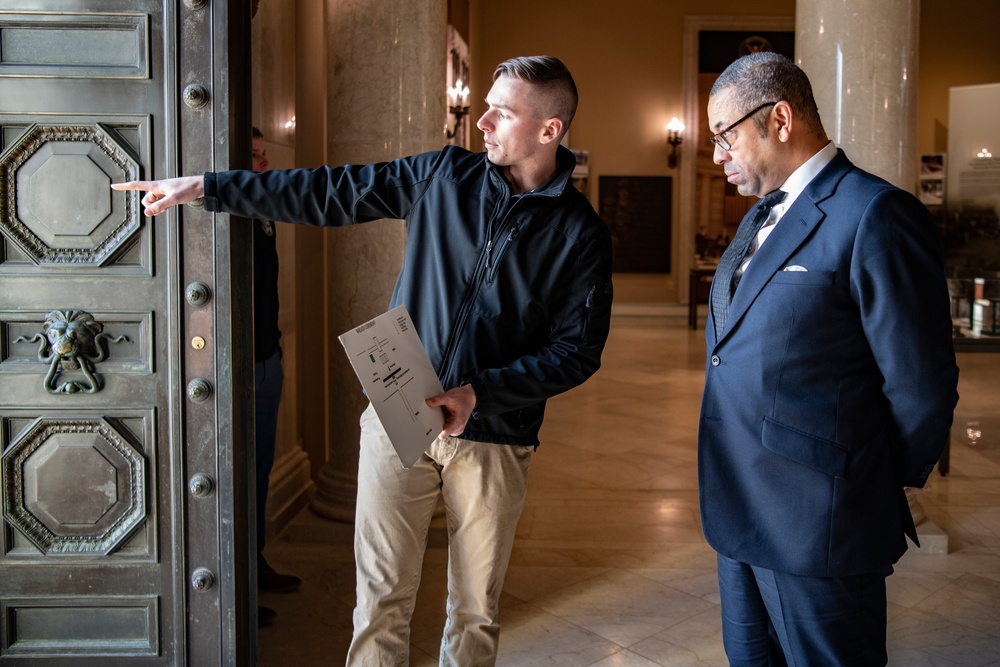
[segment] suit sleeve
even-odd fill
[[[883,392],[889,402],[895,431],[893,437],[900,459],[902,484],[922,488],[946,445],[958,397],[957,390],[958,369],[954,357],[949,300],[936,229],[925,207],[909,193],[893,189],[883,191],[874,197],[864,212],[855,241],[851,280],[853,298],[859,305],[864,332],[884,379]]]

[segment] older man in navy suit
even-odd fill
[[[925,207],[915,197],[854,166],[826,137],[807,76],[787,58],[773,53],[755,53],[737,60],[715,82],[707,105],[716,161],[741,194],[760,197],[721,260],[713,285],[706,335],[708,355],[699,437],[699,484],[704,534],[717,552],[725,647],[732,665],[865,666],[886,664],[886,578],[907,547],[905,535],[918,542],[906,495],[921,490],[945,446],[957,400],[957,369],[952,345],[949,303],[936,230]]]

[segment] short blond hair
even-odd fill
[[[542,92],[535,107],[536,112],[541,118],[557,117],[563,122],[563,128],[560,137],[565,134],[576,112],[578,104],[578,91],[574,80],[567,67],[559,59],[549,56],[523,56],[507,60],[499,64],[494,71],[493,80],[505,76],[521,80],[539,87]]]

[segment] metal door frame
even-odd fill
[[[188,577],[195,577],[201,555],[209,562],[216,556],[219,575],[217,615],[221,664],[235,666],[256,664],[256,575],[254,510],[255,490],[253,435],[254,373],[252,350],[252,282],[244,279],[252,273],[252,229],[245,221],[207,212],[197,206],[184,208],[182,225],[177,226],[185,250],[181,284],[187,285],[208,277],[202,273],[211,265],[189,266],[192,247],[211,248],[214,261],[214,321],[216,397],[215,437],[219,475],[216,517],[203,516],[212,510],[207,502],[201,506],[189,495],[185,523],[195,528],[202,519],[219,527],[217,553],[197,554],[194,549],[209,551],[212,545],[205,540],[188,540]],[[185,72],[192,80],[178,82],[181,99],[176,135],[181,176],[249,166],[251,129],[250,3],[240,0],[183,0],[177,72]],[[194,665],[202,662],[195,657],[211,651],[212,640],[190,631],[196,624],[196,603],[189,604],[187,654]],[[208,331],[198,308],[188,308],[182,317],[184,329],[179,340],[188,341]],[[186,382],[197,373],[203,356],[192,345],[184,345],[182,360]],[[188,478],[199,465],[185,450]],[[196,115],[212,110],[211,124],[198,122]],[[205,43],[212,44],[210,62],[204,56]],[[208,98],[198,98],[200,85]],[[210,598],[206,600],[209,613],[214,605]],[[194,426],[185,418],[185,429]],[[219,67],[219,55],[226,57]]]

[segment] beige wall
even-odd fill
[[[501,3],[469,0],[469,38],[473,70],[472,117],[482,114],[493,65],[513,55],[548,53],[562,58],[573,71],[581,91],[581,107],[568,139],[570,146],[591,151],[590,196],[595,205],[600,174],[673,175],[673,226],[676,234],[679,212],[678,172],[668,170],[664,125],[674,114],[683,118],[681,60],[684,16],[693,15],[737,16],[747,14],[748,4],[735,0],[719,0],[709,6],[699,0],[549,0],[511,0]],[[989,0],[921,0],[921,16],[917,134],[917,153],[946,151],[948,87],[1000,82],[1000,50],[986,28],[1000,25],[1000,2]],[[255,56],[254,120],[267,135],[273,167],[289,166],[295,162],[295,134],[282,126],[296,110],[294,49],[281,46],[294,43],[294,13],[286,10],[294,3],[264,0],[254,24],[254,39],[263,46]],[[678,300],[675,276],[623,274],[616,277],[617,300],[641,302]],[[762,0],[752,5],[754,16],[794,16],[796,0]],[[322,17],[322,4],[304,2],[298,9]],[[461,0],[451,0],[452,12],[463,20]],[[678,238],[673,239],[672,267],[677,267]],[[473,131],[473,149],[481,149],[481,137]],[[983,35],[975,35],[976,26],[984,26]]]
[[[599,175],[673,176],[673,231],[671,267],[677,268],[679,204],[679,170],[668,170],[665,124],[675,115],[683,119],[682,76],[683,23],[685,15],[740,15],[746,13],[747,3],[735,0],[717,0],[709,4],[699,0],[549,0],[516,0],[501,2],[471,0],[472,115],[476,117],[484,111],[483,98],[488,90],[494,65],[516,55],[550,54],[564,61],[575,77],[581,96],[579,111],[570,129],[569,146],[590,151],[590,198],[596,208]],[[620,274],[615,276],[616,302],[677,302],[678,285],[674,275]],[[751,5],[756,16],[794,16],[795,0],[762,0]]]
[[[922,0],[919,53],[917,129],[917,153],[947,152],[948,100],[949,87],[1000,83],[1000,44],[996,35],[1000,22],[1000,0]]]
[[[794,17],[796,0],[762,0],[751,5],[741,0],[718,0],[709,4],[696,0],[508,0],[502,3],[468,0],[469,40],[473,72],[472,117],[482,114],[493,66],[514,55],[547,53],[562,58],[574,73],[581,90],[581,107],[570,134],[570,146],[591,151],[591,198],[596,204],[596,187],[600,174],[673,175],[674,233],[679,226],[679,171],[668,171],[664,126],[671,116],[683,116],[681,56],[685,16],[740,16],[751,10],[754,16]],[[253,121],[265,132],[272,168],[317,165],[327,161],[326,90],[328,57],[324,52],[324,28],[332,3],[325,0],[262,0],[254,24]],[[329,388],[318,380],[317,371],[331,354],[341,354],[334,340],[316,340],[316,322],[323,321],[330,296],[325,292],[323,230],[283,226],[279,238],[282,267],[281,318],[288,376],[282,410],[279,453],[296,462],[299,446],[307,452],[314,480],[326,459]],[[990,31],[1000,24],[1000,2],[993,0],[922,0],[920,41],[917,152],[946,151],[948,87],[1000,82],[1000,52]],[[616,301],[676,303],[678,296],[675,275],[616,275]],[[453,16],[463,17],[461,0],[451,0]],[[283,127],[293,113],[298,118],[295,132]],[[678,240],[674,237],[672,264],[676,269]],[[481,138],[473,131],[473,149],[481,149]],[[289,487],[298,478],[290,474]]]
[[[493,66],[513,55],[548,53],[562,58],[573,71],[581,91],[581,107],[568,139],[570,146],[591,151],[590,196],[595,205],[600,174],[673,175],[673,227],[676,235],[679,212],[678,172],[668,170],[664,125],[674,114],[683,118],[681,60],[684,17],[689,15],[744,16],[750,6],[738,0],[719,0],[709,6],[699,0],[556,0],[511,0],[503,3],[469,0],[469,38],[473,70],[472,117],[482,114]],[[948,87],[1000,82],[1000,50],[991,34],[975,35],[975,26],[1000,26],[1000,2],[989,0],[921,0],[921,16],[917,134],[917,153],[946,151]],[[294,13],[286,10],[293,3],[264,0],[254,26],[254,36],[263,50],[256,55],[254,120],[268,136],[273,166],[289,166],[294,162],[296,134],[284,129],[283,124],[296,111],[294,50],[280,45],[293,43]],[[672,302],[678,300],[676,276],[623,274],[616,277],[617,300],[639,302]],[[794,16],[796,0],[762,0],[752,5],[754,16]],[[322,4],[304,2],[298,9],[321,16]],[[451,0],[452,12],[464,22],[461,0]],[[674,237],[672,265],[676,270],[679,240]],[[473,149],[481,149],[481,137],[473,131]]]
[[[512,56],[544,53],[562,58],[574,74],[581,93],[581,106],[570,133],[570,147],[590,150],[590,200],[597,205],[597,183],[601,174],[673,175],[674,231],[678,226],[679,173],[668,170],[664,126],[671,116],[682,116],[681,61],[684,17],[690,15],[740,16],[752,12],[754,16],[795,16],[796,0],[764,0],[750,4],[742,1],[720,0],[707,4],[699,0],[549,0],[509,0],[501,3],[471,0],[470,43],[473,73],[472,115],[480,114],[494,64]],[[917,150],[921,152],[946,151],[947,103],[949,86],[1000,82],[1000,49],[991,33],[1000,23],[1000,2],[993,0],[922,0],[919,70]],[[677,301],[676,276],[620,274],[615,277],[617,302]],[[672,266],[676,268],[679,243],[674,237]],[[983,26],[983,35],[975,35],[976,26]]]

